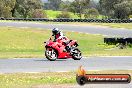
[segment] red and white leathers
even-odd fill
[[[68,42],[70,40],[65,36],[64,35],[61,31],[60,33],[56,34],[55,37],[55,41],[58,42]]]
[[[66,45],[64,46],[67,46],[67,44],[69,41],[69,39],[65,36],[64,35],[62,32],[59,33],[55,35],[54,34],[55,40],[56,41],[58,46],[62,46],[64,42]]]

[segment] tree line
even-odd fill
[[[101,14],[108,16],[108,17],[121,19],[128,18],[130,14],[131,16],[132,14],[132,0],[100,0],[99,2],[100,6],[99,9]]]
[[[68,1],[60,0],[48,0],[48,2],[42,2],[42,0],[0,0],[0,17],[9,18],[13,17],[16,18],[45,18],[47,17],[45,11],[43,10],[50,10],[61,11],[63,12],[56,17],[59,18],[70,18],[69,12],[71,12],[78,16],[78,17],[83,18],[81,17],[90,18],[96,18],[101,15],[102,16],[105,18],[116,19],[128,19],[132,14],[132,0],[99,0],[99,2],[96,2],[92,0],[72,0],[74,1],[66,0]]]
[[[9,18],[13,17],[18,18],[33,18],[40,17],[40,18],[44,17],[43,10],[43,4],[41,0],[0,0],[0,17]]]

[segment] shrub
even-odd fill
[[[97,18],[99,15],[99,13],[97,9],[93,8],[89,9],[87,9],[83,12],[85,13],[84,17],[87,18]]]
[[[129,18],[132,18],[132,15],[129,15]]]
[[[44,10],[40,9],[36,9],[33,11],[32,18],[47,18],[47,16]]]
[[[57,15],[56,18],[71,18],[70,14],[67,12],[62,12],[62,13]]]

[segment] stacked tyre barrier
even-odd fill
[[[19,21],[43,21],[47,22],[51,20],[50,19],[44,18],[1,18],[0,20],[6,20]]]
[[[115,45],[119,43],[126,44],[132,44],[132,38],[104,38],[104,43],[108,44],[109,45]]]
[[[89,22],[93,23],[91,22],[102,23],[132,23],[132,20],[130,19],[121,19],[123,20],[119,19],[77,19],[63,18],[55,19],[41,18],[0,18],[0,20],[7,20],[20,21],[37,21],[50,22],[87,22],[91,23]]]
[[[104,43],[105,43],[109,45],[115,45],[119,46],[120,49],[122,49],[129,45],[131,45],[132,47],[132,38],[104,38]]]

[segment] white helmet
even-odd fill
[[[60,31],[58,28],[54,28],[52,31],[53,35],[55,35],[61,32]]]

